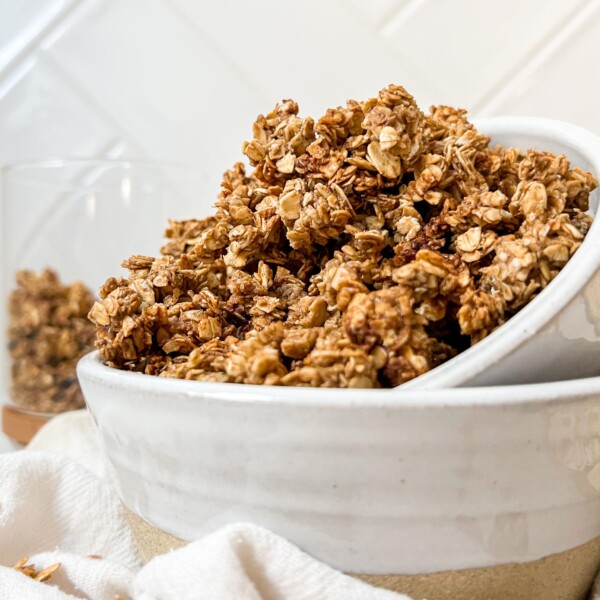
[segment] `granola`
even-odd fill
[[[392,84],[365,102],[349,101],[346,106],[328,110],[319,120],[300,116],[296,102],[285,100],[253,124],[253,137],[241,148],[253,168],[249,174],[241,162],[225,173],[213,217],[169,224],[160,257],[134,256],[124,262],[129,277],[108,279],[89,315],[97,327],[97,347],[108,366],[160,376],[218,382],[335,387],[385,387],[399,385],[435,367],[490,334],[544,289],[578,249],[592,222],[587,210],[590,191],[598,185],[594,176],[547,152],[496,147],[470,123],[464,110],[438,105],[425,115],[404,88]]]
[[[17,287],[11,293],[8,301],[9,321],[8,325],[9,351],[11,362],[11,398],[17,405],[30,410],[53,413],[80,408],[85,404],[77,379],[75,368],[79,359],[94,348],[95,328],[86,317],[94,302],[94,295],[81,281],[65,286],[54,271],[47,269],[39,273],[26,270],[19,271],[16,276]]]

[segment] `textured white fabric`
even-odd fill
[[[135,600],[401,600],[406,596],[368,586],[313,559],[282,538],[251,524],[237,524],[226,527],[183,548],[155,558],[141,569],[131,533],[122,514],[120,502],[110,484],[94,474],[105,475],[96,433],[86,413],[82,412],[56,418],[41,430],[27,450],[0,455],[0,600],[63,600],[67,599],[112,600],[118,595]],[[8,568],[25,555],[39,570],[59,561],[62,565],[48,584],[38,583]],[[88,555],[101,555],[100,561]]]
[[[100,440],[98,431],[87,410],[79,410],[66,413],[49,421],[35,436],[26,448],[27,451],[41,451],[66,457],[85,466],[89,470],[102,479],[108,480],[106,465],[100,449]]]
[[[242,523],[228,526],[183,548],[155,558],[141,569],[132,536],[121,510],[121,505],[111,485],[107,481],[97,433],[89,416],[84,410],[54,419],[40,431],[27,450],[0,455],[0,600],[64,600],[69,599],[112,600],[118,595],[134,600],[402,600],[406,596],[368,586],[313,559],[285,540],[255,525]],[[62,565],[49,584],[38,583],[9,568],[26,554],[39,570],[59,561]],[[596,582],[591,600],[600,600],[600,582]],[[103,560],[91,559],[88,555],[101,555]]]
[[[282,538],[254,525],[241,523],[226,527],[206,537],[183,548],[155,558],[140,571],[134,582],[134,598],[141,600],[148,600],[174,598],[185,600],[199,599],[204,600],[402,600],[406,596],[375,588],[345,575],[313,559]]]
[[[99,479],[84,467],[65,458],[40,452],[19,451],[0,455],[0,566],[0,599],[5,600],[19,600],[39,598],[113,598],[118,594],[130,596],[133,574],[140,566],[132,535],[123,515],[120,502],[109,484]],[[51,579],[64,593],[48,585],[33,582],[23,575],[6,569],[27,554],[39,570],[57,562],[62,563],[61,570]],[[102,560],[86,558],[91,555],[101,556]]]

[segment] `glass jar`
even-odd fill
[[[8,436],[20,443],[27,443],[40,426],[54,414],[84,407],[84,402],[74,369],[79,358],[94,348],[95,328],[86,317],[102,283],[109,277],[126,273],[119,267],[123,260],[134,254],[157,255],[168,219],[203,215],[208,209],[205,179],[195,172],[181,166],[127,161],[59,159],[10,165],[2,171],[2,309],[0,313],[1,388],[3,392],[3,429]]]

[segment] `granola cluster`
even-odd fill
[[[105,362],[113,367],[169,377],[223,382],[334,387],[394,387],[430,370],[486,336],[522,308],[551,281],[579,247],[590,226],[588,195],[597,184],[593,175],[548,152],[489,146],[491,141],[468,122],[465,111],[438,105],[425,115],[402,87],[393,85],[381,90],[376,98],[329,110],[318,120],[298,116],[298,104],[287,99],[253,124],[253,138],[242,149],[254,169],[248,175],[240,162],[225,174],[214,217],[170,223],[161,257],[135,256],[124,262],[129,278],[110,278],[89,315],[97,327],[97,345]]]
[[[94,296],[81,281],[65,286],[54,271],[47,269],[40,273],[25,270],[17,272],[16,279],[17,286],[9,297],[9,316],[8,331],[12,381],[10,393],[15,404],[27,409],[43,412],[55,413],[84,407],[84,400],[77,380],[75,368],[79,359],[94,348],[95,328],[86,317],[94,302]]]

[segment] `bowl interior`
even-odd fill
[[[600,267],[600,222],[594,221],[582,245],[559,274],[541,293],[509,320],[479,343],[439,366],[402,386],[406,389],[433,389],[466,385],[486,378],[496,384],[512,382],[501,381],[503,365],[507,365],[511,354],[538,333],[578,295]],[[491,137],[492,143],[508,147],[516,147],[523,151],[531,148],[565,155],[573,166],[577,166],[600,176],[600,138],[585,129],[559,121],[521,117],[500,117],[476,120],[475,123],[480,130]],[[597,187],[590,195],[590,205],[589,214],[596,216],[600,197],[600,191]],[[552,380],[552,373],[547,368],[547,379],[538,378],[537,380]],[[486,369],[495,371],[481,376]],[[508,377],[515,371],[509,368]]]

